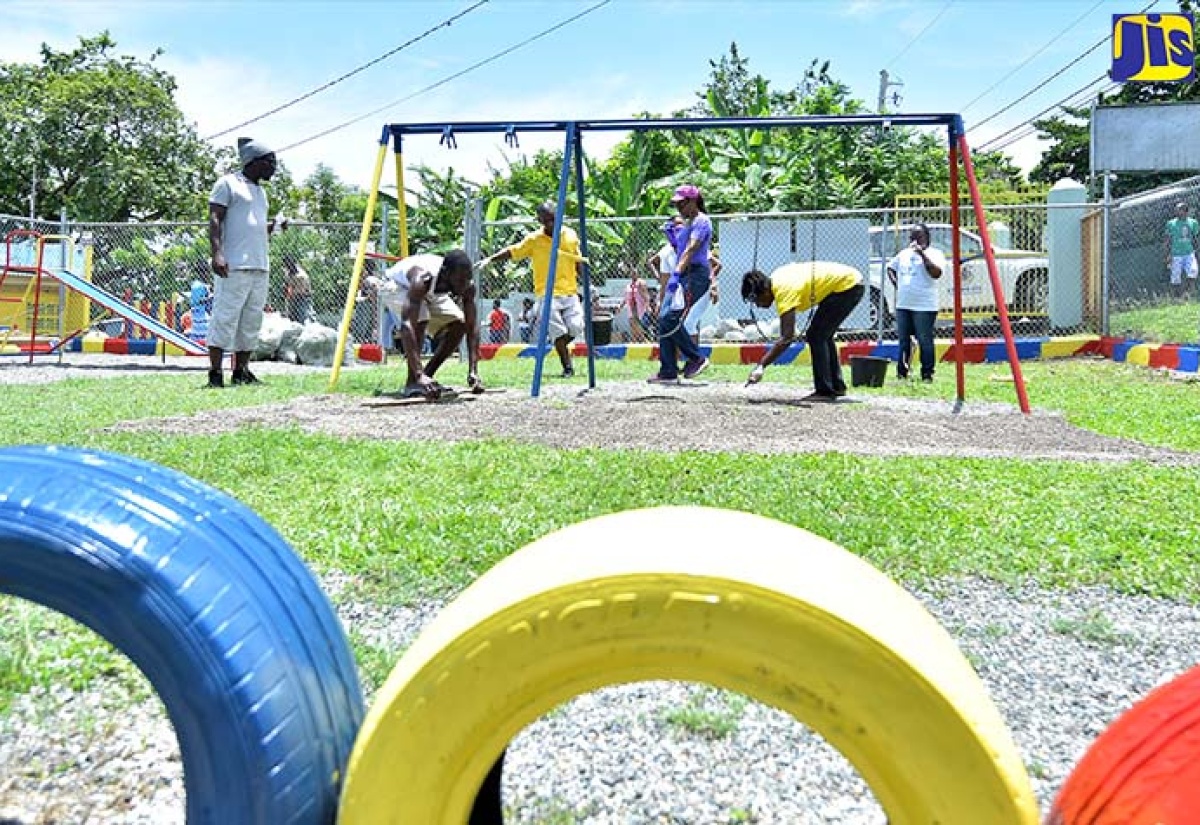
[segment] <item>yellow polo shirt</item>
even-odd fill
[[[780,316],[791,310],[804,311],[819,303],[831,294],[848,290],[863,282],[862,274],[853,267],[835,262],[816,261],[786,264],[774,270],[769,277],[777,311]]]
[[[552,242],[552,238],[541,229],[528,235],[518,243],[508,248],[513,260],[530,259],[533,272],[534,291],[539,295],[544,295],[546,286]],[[577,261],[581,258],[578,236],[572,229],[564,226],[561,231],[559,253],[554,288],[554,296],[571,296],[577,294],[578,286],[576,269]]]

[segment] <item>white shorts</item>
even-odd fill
[[[1170,268],[1170,281],[1172,285],[1177,286],[1182,283],[1182,276],[1186,273],[1187,277],[1191,279],[1196,279],[1198,274],[1198,267],[1195,254],[1188,254],[1186,255],[1172,256]]]
[[[426,322],[426,334],[432,337],[444,328],[456,322],[465,322],[465,316],[461,308],[448,293],[430,293],[420,306],[418,322]],[[403,323],[407,302],[407,294],[399,291],[382,288],[378,294],[386,309],[391,313],[397,324]]]
[[[231,270],[227,277],[214,276],[214,288],[213,303],[208,329],[207,345],[211,347],[234,352],[251,352],[256,348],[268,293],[269,279],[266,270]]]
[[[549,338],[552,342],[565,335],[569,335],[572,339],[581,339],[584,334],[584,321],[582,305],[577,295],[573,295],[567,296],[557,296],[553,298],[549,316]]]

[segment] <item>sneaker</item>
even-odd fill
[[[573,367],[569,366],[564,368],[561,374],[561,378],[571,378],[575,376],[575,372]]]
[[[222,370],[210,370],[208,373],[208,382],[204,385],[203,389],[220,389],[225,387]]]
[[[677,385],[681,382],[678,377],[663,377],[660,372],[647,379],[647,383],[662,385]]]
[[[709,367],[710,363],[709,359],[702,356],[700,358],[689,360],[686,364],[683,373],[683,377],[687,379],[692,379],[699,375]]]
[[[231,385],[255,385],[263,383],[246,368],[241,370],[234,370],[231,379]]]
[[[933,380],[933,376],[923,376],[921,380],[924,383],[933,383],[934,379]]]

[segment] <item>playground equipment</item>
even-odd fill
[[[23,348],[28,353],[31,364],[36,354],[61,354],[65,345],[92,327],[91,304],[96,304],[111,314],[137,325],[156,337],[186,353],[199,355],[208,352],[205,347],[154,317],[90,282],[91,247],[87,247],[82,257],[83,277],[70,269],[82,263],[75,253],[73,237],[18,229],[5,234],[5,262],[0,274],[0,354],[10,347],[10,340],[23,340],[26,328],[30,335]],[[54,270],[46,267],[46,245],[55,242],[61,246],[60,266]]]
[[[48,274],[43,265],[48,254],[57,251],[60,265],[64,267],[78,262],[72,237],[17,229],[6,234],[4,267],[0,272],[0,354],[21,354],[52,353],[60,350],[68,324],[85,326],[89,310],[87,304],[71,295],[56,282],[42,276]],[[25,329],[29,331],[29,341],[23,341]],[[47,250],[48,245],[56,246],[58,250]]]
[[[746,694],[788,712],[817,731],[854,763],[894,825],[936,822],[1017,825],[1037,823],[1037,808],[1018,752],[978,677],[947,634],[916,600],[860,558],[804,530],[750,514],[701,508],[664,508],[618,513],[571,526],[535,542],[494,567],[444,610],[409,649],[376,697],[351,756],[339,819],[344,825],[387,822],[462,823],[489,769],[510,739],[529,723],[574,696],[609,684],[656,679],[700,681]],[[622,540],[630,531],[671,534],[649,553]]]
[[[1117,720],[1098,737],[1063,784],[1047,820],[1047,825],[1179,825],[1195,822],[1200,811],[1200,761],[1197,757],[1200,743],[1200,667],[1196,667],[1150,693]]]
[[[161,699],[172,722],[182,754],[189,825],[230,825],[234,823],[284,823],[324,825],[333,819],[344,766],[364,708],[352,653],[337,618],[313,577],[279,535],[248,508],[224,494],[165,467],[121,456],[59,447],[19,447],[0,450],[0,590],[62,612],[104,637],[141,669]]]
[[[0,592],[25,598],[74,618],[111,642],[144,672],[166,707],[180,744],[190,823],[422,823],[429,825],[497,824],[498,792],[501,753],[519,730],[567,699],[608,684],[655,679],[693,680],[741,692],[789,713],[818,732],[855,765],[894,825],[970,822],[974,825],[1035,825],[1039,814],[1020,755],[981,681],[943,628],[916,600],[864,561],[821,537],[757,515],[682,506],[617,513],[571,526],[536,541],[495,566],[445,608],[401,658],[366,716],[351,651],[338,619],[310,573],[276,532],[241,503],[176,471],[118,455],[51,446],[0,449]],[[1188,825],[1200,804],[1196,746],[1200,722],[1200,667],[1151,694],[1100,737],[1064,785],[1049,821],[1053,825]],[[649,553],[621,539],[645,532],[670,534]]]
[[[1029,414],[1030,410],[1003,289],[961,116],[956,114],[897,114],[750,118],[624,119],[615,120],[393,124],[382,126],[379,147],[339,335],[338,345],[330,380],[330,390],[336,387],[361,277],[389,143],[394,144],[397,193],[405,193],[402,144],[404,135],[439,135],[441,143],[454,148],[459,134],[504,132],[506,143],[516,146],[519,132],[562,132],[565,136],[564,155],[557,189],[555,221],[549,263],[549,275],[535,339],[536,359],[530,395],[539,396],[544,360],[551,347],[548,337],[549,317],[569,183],[574,178],[581,253],[585,263],[582,285],[589,387],[595,387],[595,357],[590,276],[587,272],[588,246],[586,196],[583,171],[583,134],[588,131],[646,132],[660,130],[695,131],[714,129],[747,129],[757,131],[781,128],[871,127],[885,129],[896,127],[944,127],[948,136],[949,191],[953,249],[955,352],[962,352],[964,344],[960,241],[959,164],[966,178],[1017,397],[1022,412]],[[401,258],[409,255],[406,203],[399,197],[397,215]],[[957,403],[965,401],[965,366],[960,360],[956,365]]]

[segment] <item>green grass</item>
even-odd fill
[[[37,687],[48,690],[57,685],[80,690],[99,678],[106,678],[136,699],[146,698],[148,685],[132,663],[94,633],[45,608],[14,598],[0,597],[0,717],[7,712],[14,697]]]
[[[1108,615],[1094,607],[1083,616],[1076,619],[1056,618],[1051,623],[1051,630],[1056,633],[1095,644],[1109,646],[1119,644],[1127,644],[1136,640],[1130,634],[1117,629]]]
[[[743,695],[707,688],[693,690],[686,704],[664,710],[661,717],[665,723],[694,736],[712,740],[724,739],[735,733],[744,714],[748,700]]]
[[[5,387],[0,416],[0,444],[64,443],[118,451],[173,466],[233,494],[273,524],[314,568],[354,575],[361,584],[354,596],[382,602],[409,602],[452,596],[501,559],[546,533],[600,514],[665,504],[699,504],[751,511],[807,528],[860,555],[904,583],[919,584],[942,576],[977,575],[1002,580],[1034,579],[1048,586],[1105,585],[1124,591],[1195,601],[1200,590],[1200,516],[1183,503],[1200,500],[1200,474],[1196,469],[1143,464],[1083,464],[1070,462],[831,455],[662,454],[637,450],[559,450],[495,440],[458,444],[349,441],[292,430],[251,429],[211,437],[109,432],[103,428],[119,421],[273,402],[325,391],[328,376],[270,377],[267,386],[202,393],[200,371],[182,374]],[[1200,387],[1169,380],[1147,369],[1082,359],[1023,364],[1034,408],[1060,411],[1073,423],[1107,434],[1178,449],[1200,450]],[[73,685],[120,670],[119,655],[102,649],[94,637],[53,616],[28,620],[6,599],[0,601],[0,708],[33,685],[62,681]],[[966,401],[1016,403],[1006,365],[968,367]],[[954,397],[954,366],[942,364],[934,385],[898,383],[865,392],[935,399]],[[486,382],[526,393],[532,366],[526,360],[483,364]],[[354,646],[368,685],[380,684],[400,651],[379,650],[356,636]],[[401,379],[398,368],[344,372],[340,391],[368,395],[380,382],[391,388]],[[641,378],[653,370],[650,362],[599,362],[600,382]],[[767,371],[767,380],[806,389],[811,377],[807,366],[779,366]],[[706,380],[742,382],[749,369],[741,366],[714,366]],[[461,385],[465,371],[455,365],[444,378]]]
[[[1171,302],[1135,308],[1111,313],[1109,327],[1113,334],[1162,343],[1188,343],[1200,340],[1200,303],[1189,301],[1185,302]]]

